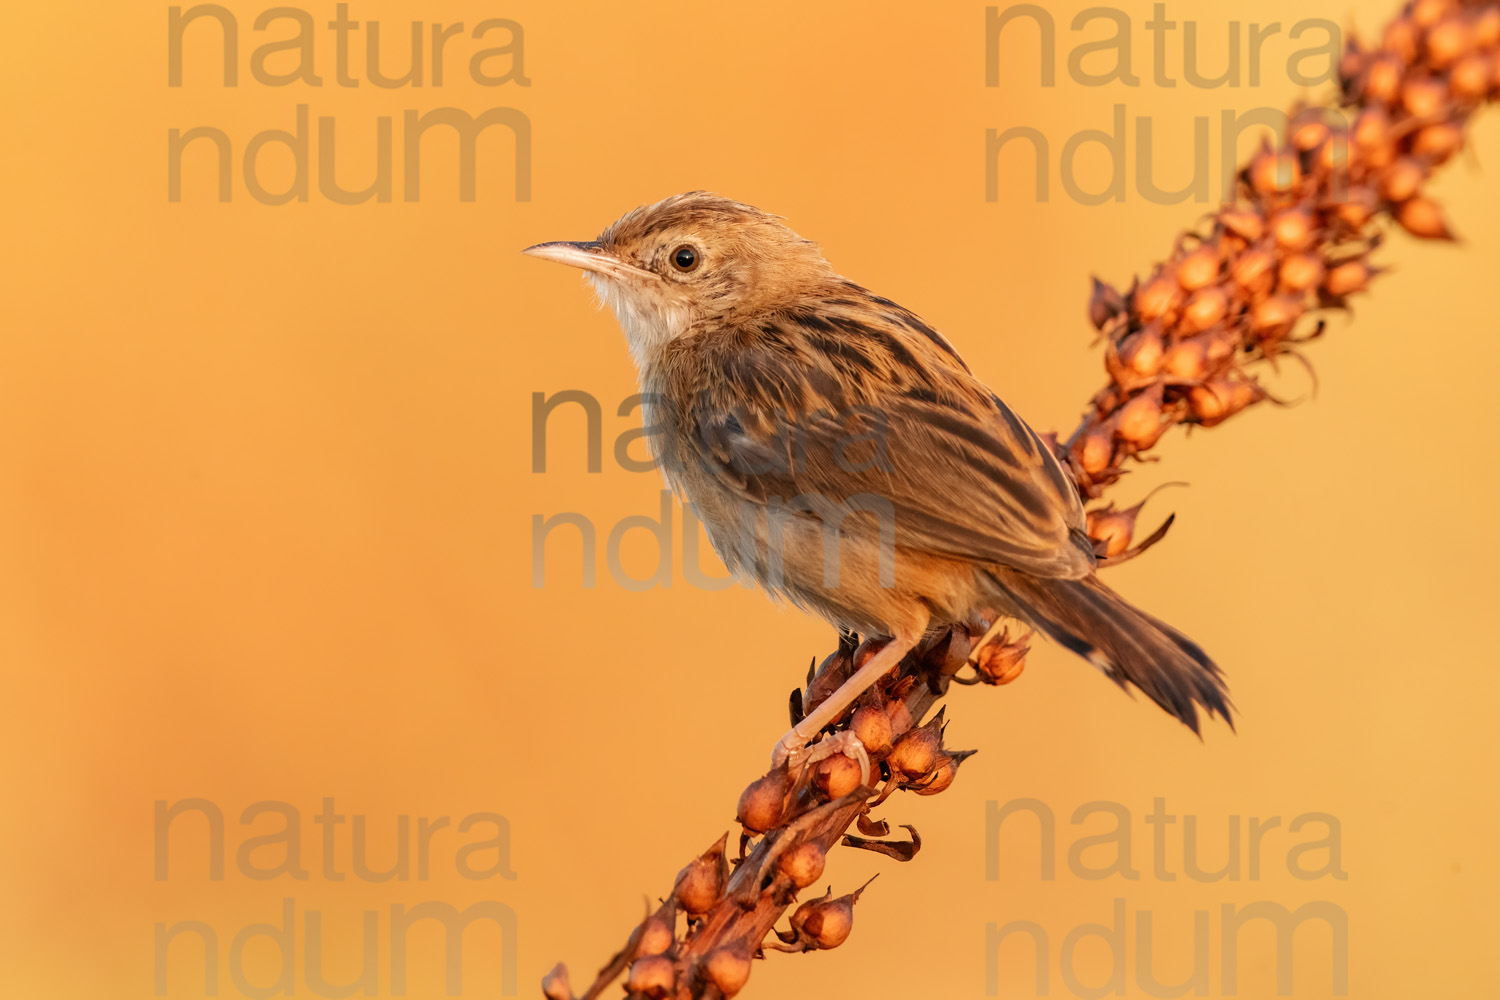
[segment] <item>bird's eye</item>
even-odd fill
[[[673,265],[680,271],[685,273],[693,271],[698,266],[700,259],[697,251],[691,245],[682,245],[675,249],[671,256]]]

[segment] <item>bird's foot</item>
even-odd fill
[[[853,760],[859,765],[862,785],[868,787],[872,770],[870,759],[864,746],[854,734],[846,730],[835,733],[810,746],[807,739],[793,728],[774,747],[772,753],[772,770],[785,766],[794,774],[825,759],[841,754]]]

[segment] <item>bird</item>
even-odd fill
[[[645,432],[667,484],[693,509],[727,569],[841,629],[883,642],[846,682],[775,743],[773,765],[808,759],[821,732],[930,634],[956,626],[983,633],[1003,618],[1020,620],[1088,661],[1122,687],[1134,687],[1197,734],[1200,710],[1234,725],[1221,668],[1188,636],[1135,606],[1102,582],[1076,482],[1044,440],[974,374],[950,341],[910,310],[835,272],[817,244],[798,235],[783,218],[708,191],[691,191],[628,211],[593,240],[540,242],[522,253],[580,269],[618,321],[639,376]]]

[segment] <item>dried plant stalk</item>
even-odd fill
[[[1241,172],[1234,200],[1213,214],[1203,229],[1182,234],[1169,258],[1123,293],[1096,280],[1088,311],[1105,342],[1106,386],[1095,395],[1076,430],[1056,447],[1087,502],[1094,502],[1175,425],[1214,426],[1271,397],[1256,376],[1324,331],[1319,312],[1341,308],[1377,274],[1369,259],[1390,219],[1420,239],[1453,239],[1440,209],[1423,191],[1430,174],[1462,148],[1468,116],[1500,94],[1500,1],[1414,0],[1386,27],[1376,48],[1349,42],[1340,67],[1341,100],[1336,107],[1294,109],[1280,146],[1265,146]],[[751,783],[739,802],[739,847],[731,861],[727,834],[682,870],[669,897],[642,922],[581,998],[593,1000],[623,974],[633,999],[733,997],[747,982],[753,960],[769,949],[794,952],[835,947],[848,938],[859,893],[815,898],[798,905],[784,931],[774,926],[804,890],[821,879],[827,854],[840,843],[909,861],[921,846],[918,835],[892,840],[887,825],[870,815],[897,789],[935,795],[951,785],[966,754],[942,745],[943,712],[920,724],[952,684],[1009,684],[1024,668],[1028,640],[950,631],[929,639],[832,728],[852,730],[879,772],[865,788],[858,765],[839,755],[792,774],[780,768]],[[1159,540],[1168,525],[1134,543],[1139,504],[1123,511],[1097,502],[1089,512],[1089,532],[1105,565],[1132,557]],[[794,720],[829,695],[874,649],[847,635],[791,700]],[[559,964],[542,984],[549,1000],[574,1000],[566,969]]]

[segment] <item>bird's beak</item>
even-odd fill
[[[524,254],[579,268],[591,272],[623,280],[640,279],[644,277],[656,277],[653,273],[633,266],[606,252],[600,242],[595,241],[581,242],[555,241],[535,245],[522,250]]]

